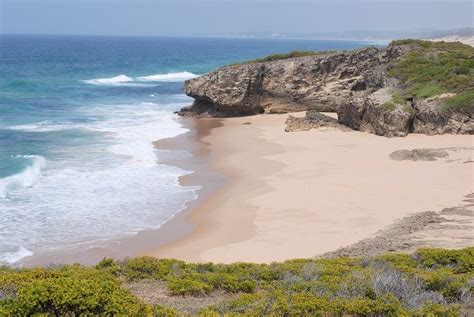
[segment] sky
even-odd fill
[[[473,0],[466,0],[326,0],[0,0],[0,33],[67,34],[112,35],[223,35],[262,32],[266,33],[305,34],[342,32],[349,31],[384,31],[429,29],[444,30],[473,26]]]

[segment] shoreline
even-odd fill
[[[73,247],[56,252],[47,252],[22,259],[17,264],[28,267],[61,263],[66,264],[79,263],[89,265],[94,265],[106,256],[119,259],[144,255],[150,250],[158,246],[172,242],[191,233],[195,226],[188,218],[188,214],[203,200],[208,199],[215,189],[226,181],[224,176],[208,167],[208,144],[202,140],[213,129],[222,125],[219,119],[203,118],[199,120],[192,118],[178,117],[179,122],[189,131],[174,137],[163,139],[153,142],[153,146],[159,151],[163,152],[157,164],[176,166],[192,173],[178,177],[178,181],[181,186],[200,186],[196,191],[197,198],[187,202],[182,210],[177,212],[167,221],[158,228],[147,230],[141,230],[131,236],[104,240],[102,246],[92,245],[86,249]],[[173,155],[165,155],[170,150]]]
[[[265,263],[303,257],[307,258],[332,252],[372,237],[403,218],[428,210],[435,211],[456,206],[472,191],[472,175],[469,171],[470,164],[462,163],[473,158],[472,136],[447,135],[435,136],[413,135],[403,138],[386,138],[356,131],[318,130],[289,133],[284,131],[286,114],[221,119],[222,126],[214,129],[202,140],[209,143],[210,166],[226,176],[228,181],[208,199],[200,201],[185,215],[195,226],[195,230],[171,242],[149,250],[144,255],[172,258],[196,262],[210,261],[227,263],[240,261]],[[399,162],[388,158],[391,152],[402,149],[435,148],[461,148],[451,151],[448,159],[429,162]],[[466,237],[463,242],[456,241],[452,246],[474,245],[474,237]],[[353,172],[346,163],[350,163],[364,172]],[[385,180],[393,178],[393,185]],[[357,162],[347,161],[344,156]],[[316,189],[313,194],[308,188]]]
[[[133,236],[109,241],[106,246],[64,252],[24,261],[25,266],[67,263],[95,264],[105,257],[122,258],[148,255],[197,262],[214,262],[227,263],[240,261],[266,263],[294,258],[306,258],[336,254],[375,254],[373,248],[367,251],[364,247],[378,237],[393,233],[393,225],[407,218],[410,222],[419,213],[428,210],[435,211],[456,206],[472,191],[472,174],[466,173],[470,164],[458,163],[461,158],[473,160],[472,136],[445,135],[439,136],[410,135],[404,138],[387,138],[356,131],[343,132],[335,129],[315,129],[303,132],[285,132],[285,121],[289,114],[274,114],[222,119],[183,117],[179,119],[188,132],[175,137],[154,142],[154,146],[161,152],[159,164],[171,165],[194,172],[178,178],[181,186],[201,186],[196,192],[198,197],[186,204],[185,208],[157,229],[140,231]],[[405,177],[418,170],[426,169],[421,175],[423,185],[428,186],[422,198],[416,196],[416,185],[402,191],[404,204],[393,199],[391,209],[378,216],[377,211],[387,205],[390,198],[377,199],[377,194],[396,191],[397,187],[386,188],[383,177],[377,180],[382,187],[357,188],[371,178],[378,178],[377,173],[371,175],[371,165],[376,165],[384,173],[384,164],[392,165],[397,171],[388,174],[396,178],[397,185],[406,185]],[[447,146],[470,147],[469,151],[455,151],[445,160],[430,162],[397,162],[389,159],[390,152],[401,149],[432,147],[443,147]],[[382,238],[375,251],[412,251],[404,245],[394,249]],[[442,246],[455,248],[474,244],[474,237],[468,236],[462,241],[452,241]],[[446,186],[429,180],[430,173],[439,173],[436,177],[446,180]],[[367,172],[353,176],[349,168],[353,163]],[[356,159],[360,162],[346,162],[341,156]],[[469,220],[474,226],[474,210],[471,214]],[[173,156],[167,156],[166,151],[172,151]],[[304,113],[291,113],[301,117]],[[407,209],[407,202],[414,205]],[[416,242],[417,247],[426,245]],[[453,167],[457,173],[450,173]],[[426,246],[437,245],[430,242]]]

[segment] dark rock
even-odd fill
[[[286,126],[285,131],[288,132],[301,131],[305,131],[316,128],[334,128],[346,131],[351,130],[343,125],[339,124],[337,119],[323,114],[315,110],[309,110],[304,117],[300,118],[296,117],[290,115],[286,121]]]
[[[443,149],[415,149],[411,150],[398,150],[392,153],[388,156],[393,160],[402,161],[406,160],[415,161],[434,161],[439,158],[443,158],[449,156],[448,152]]]
[[[471,113],[456,112],[445,108],[443,106],[440,98],[428,98],[430,99],[420,100],[415,103],[414,107],[416,111],[413,122],[413,133],[421,133],[430,135],[450,133],[451,134],[474,134],[474,121]]]
[[[397,137],[406,136],[409,132],[411,123],[413,119],[413,113],[406,111],[401,107],[397,106],[394,110],[391,110],[382,105],[372,102],[365,102],[365,109],[361,126],[359,130],[372,133],[383,136],[392,137]]]
[[[365,111],[366,107],[365,103],[366,101],[362,98],[351,98],[345,102],[341,104],[337,111],[338,119],[339,123],[340,123],[355,130],[359,130],[361,126]]]
[[[355,130],[372,133],[383,136],[392,137],[406,136],[410,132],[410,128],[413,117],[413,113],[409,111],[404,110],[403,107],[397,106],[393,109],[389,109],[383,105],[369,98],[353,98],[341,105],[337,112],[339,122]]]

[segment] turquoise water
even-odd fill
[[[178,184],[178,177],[190,172],[174,167],[159,164],[160,153],[153,149],[152,141],[175,136],[187,131],[177,122],[173,111],[191,103],[191,99],[183,95],[183,81],[207,72],[219,66],[269,54],[299,49],[327,50],[360,47],[366,43],[343,41],[319,41],[177,38],[54,36],[26,36],[0,35],[0,262],[14,263],[26,256],[83,245],[92,245],[135,233],[140,230],[157,228],[182,209],[188,201],[196,198],[196,187],[183,187]]]

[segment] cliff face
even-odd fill
[[[265,62],[234,65],[221,68],[200,77],[185,82],[185,93],[196,100],[191,107],[182,110],[180,114],[204,114],[214,116],[233,116],[252,115],[262,113],[281,113],[306,110],[332,112],[338,112],[339,123],[351,128],[386,136],[403,136],[411,132],[431,134],[452,133],[474,133],[474,124],[472,118],[472,111],[462,112],[447,109],[442,106],[442,96],[427,98],[406,97],[394,102],[394,94],[404,90],[407,86],[396,77],[386,75],[394,65],[414,51],[413,45],[391,45],[386,48],[368,48],[345,52],[323,53],[316,55]],[[311,122],[310,126],[317,126],[314,111],[308,118]]]
[[[185,83],[185,93],[195,99],[195,103],[191,109],[199,113],[208,112],[214,115],[226,116],[278,112],[285,112],[312,109],[320,111],[336,111],[339,104],[355,92],[384,85],[384,76],[377,71],[377,67],[384,65],[400,54],[400,50],[394,49],[387,50],[374,48],[368,48],[349,52],[328,53],[317,56],[309,56],[263,63],[245,64],[224,67],[195,79],[190,80]]]

